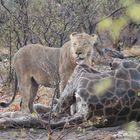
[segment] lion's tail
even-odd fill
[[[17,82],[18,84],[16,72],[14,72],[14,76],[15,80],[14,85],[14,93],[12,98],[11,101],[7,102],[0,102],[0,107],[3,107],[4,108],[9,106],[14,100],[17,93],[17,84],[18,86]]]

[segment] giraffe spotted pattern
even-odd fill
[[[80,65],[76,67],[70,79],[55,108],[54,107],[54,112],[58,113],[62,113],[63,112],[70,107],[70,106],[78,101],[83,105],[79,107],[78,106],[77,111],[78,115],[82,118],[88,120],[93,120],[98,117],[102,117],[106,120],[103,124],[99,124],[97,125],[104,126],[111,126],[120,124],[131,121],[131,120],[135,120],[139,121],[140,119],[140,98],[139,94],[140,90],[140,64],[131,61],[125,60],[114,60],[112,64],[112,70],[107,72],[103,72],[101,73],[85,65]],[[110,84],[101,95],[96,89],[96,85],[101,83],[104,85],[99,85],[101,86],[105,86],[102,81],[108,79],[110,79]]]

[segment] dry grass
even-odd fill
[[[47,106],[50,104],[52,97],[53,93],[53,89],[48,88],[44,87],[40,87],[36,98],[35,101],[35,103],[39,103],[43,104]],[[15,99],[14,101],[9,107],[0,109],[0,112],[13,111],[19,111],[20,109],[20,104],[21,98],[19,94],[18,94]],[[0,87],[0,101],[4,101],[8,102],[12,98],[13,94],[9,88],[7,87]]]

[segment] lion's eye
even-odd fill
[[[78,44],[74,43],[72,44],[75,46]]]
[[[78,51],[76,53],[78,56],[83,54],[81,53],[83,52]]]
[[[98,43],[96,42],[95,41],[94,46],[97,47]]]

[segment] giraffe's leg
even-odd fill
[[[67,112],[68,114],[73,115],[75,114],[76,108],[76,103],[73,103],[70,107],[70,108]],[[59,90],[60,88],[60,93],[63,94],[66,92],[64,91],[63,93],[63,91],[65,87],[65,85],[61,82],[60,81]],[[71,94],[68,94],[64,97],[62,98],[64,99],[63,101],[64,103],[67,97],[68,97],[72,98],[69,96]],[[61,101],[60,101],[61,103],[63,102]],[[62,96],[63,96],[63,95],[62,94]],[[61,99],[60,98],[60,100],[61,100]]]
[[[60,89],[60,92],[62,92],[57,104],[55,108],[54,107],[54,112],[59,113],[60,113],[66,110],[66,109],[70,109],[70,106],[75,103],[76,99],[75,98],[75,89],[76,91],[75,87],[77,86],[75,86],[77,83],[77,77],[78,77],[76,72],[75,72],[71,75],[70,80],[69,78],[70,77],[64,78],[62,74],[61,76]],[[66,81],[64,79],[66,78],[66,79],[68,79],[69,79],[66,85]]]
[[[76,105],[77,102],[76,102],[70,106],[70,114],[71,116],[75,114],[76,112],[76,107],[77,103]]]
[[[54,122],[50,124],[51,128],[55,128],[59,127],[60,128],[64,126],[64,124],[66,129],[67,125],[66,125],[67,123],[69,128],[70,125],[77,124],[79,124],[83,122],[84,119],[83,116],[75,116],[77,117],[73,117],[69,119],[67,118],[64,120],[56,122]]]
[[[53,110],[55,113],[60,113],[64,112],[68,109],[69,109],[72,104],[75,103],[75,97],[73,92],[70,91],[72,90],[67,88],[67,86],[64,90],[64,91],[60,97],[56,105]]]
[[[80,109],[80,111],[77,111],[74,115],[70,117],[66,117],[66,118],[62,120],[57,122],[58,123],[51,123],[51,126],[52,128],[64,126],[64,124],[66,128],[67,124],[66,126],[67,122],[69,125],[75,124],[79,124],[83,122],[83,121],[88,119],[87,116],[91,109],[87,107],[89,107],[89,106],[81,101],[80,101],[77,103],[81,105],[79,106],[78,106]],[[82,106],[84,108],[81,108]],[[83,126],[84,128],[84,125]]]

